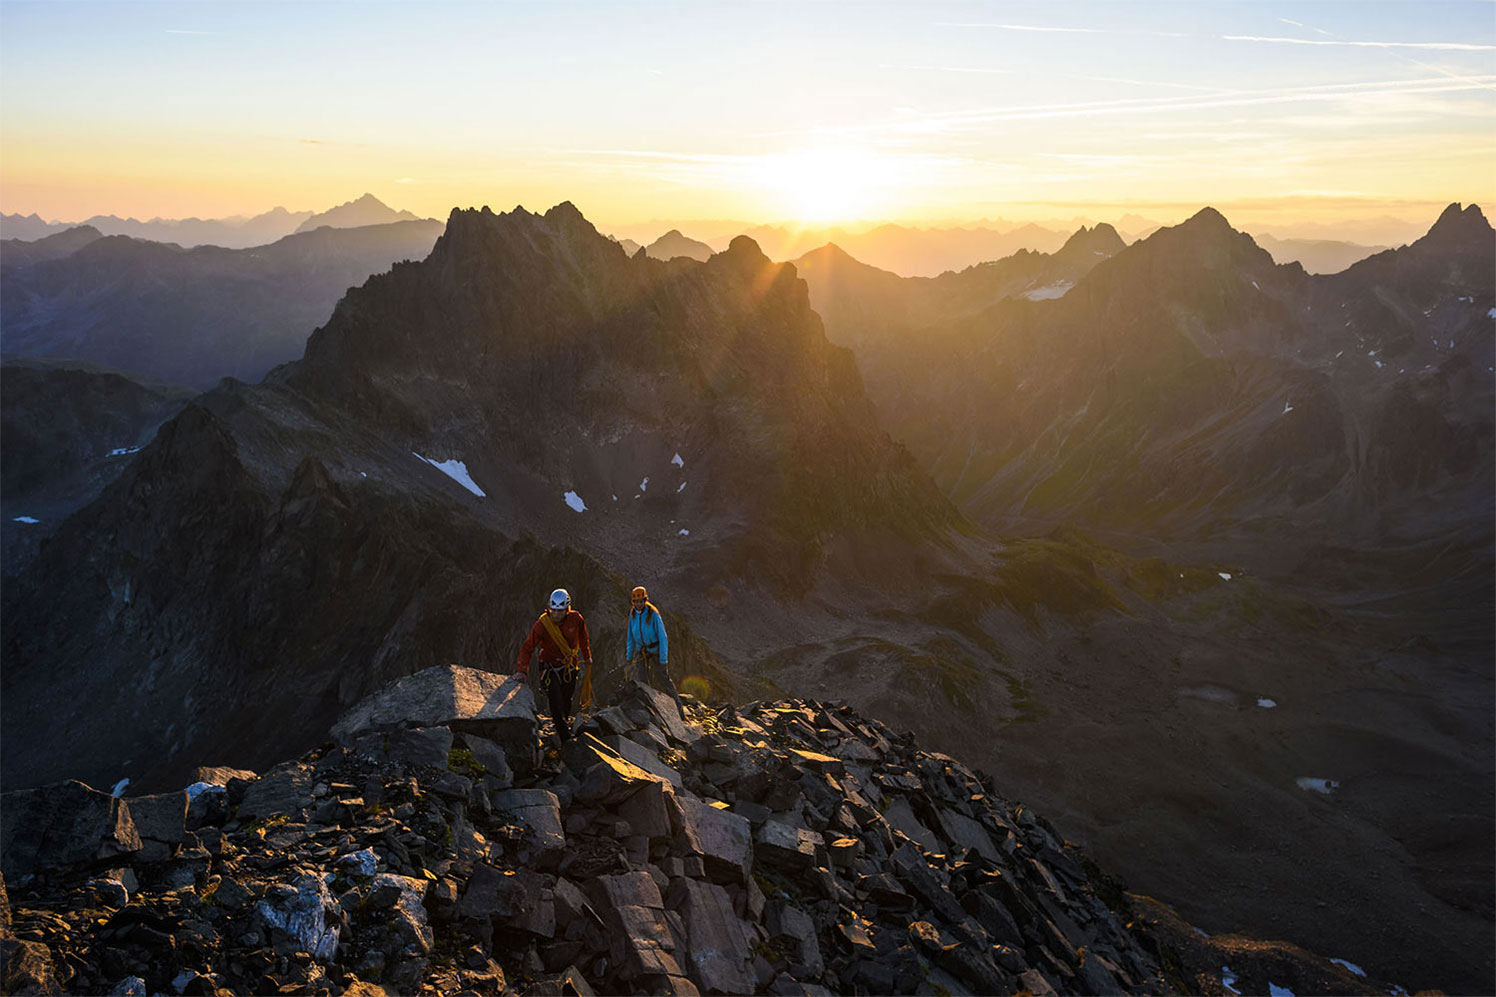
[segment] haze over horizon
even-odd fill
[[[0,110],[4,123],[0,209],[69,221],[107,213],[144,219],[254,215],[276,207],[322,210],[367,190],[391,205],[443,219],[453,206],[544,207],[569,199],[607,230],[660,220],[750,219],[760,223],[948,225],[1141,215],[1167,225],[1210,203],[1244,228],[1277,232],[1376,217],[1426,227],[1445,203],[1496,201],[1496,24],[1490,3],[1434,4],[1073,4],[1036,10],[1014,5],[941,4],[909,8],[829,5],[721,7],[369,5],[6,4],[0,11]]]

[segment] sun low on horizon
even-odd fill
[[[576,203],[598,224],[616,227],[659,219],[724,219],[806,226],[870,224],[962,225],[993,218],[1114,220],[1127,213],[1172,222],[1210,203],[1239,220],[1286,230],[1351,219],[1389,218],[1426,224],[1444,203],[1496,201],[1496,25],[1489,2],[1143,5],[1138,3],[858,5],[478,5],[457,3],[324,5],[0,3],[0,204],[4,212],[68,222],[105,214],[142,218],[253,216],[275,207],[320,211],[370,190],[391,206],[442,219],[453,206]]]

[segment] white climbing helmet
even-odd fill
[[[559,610],[564,611],[569,610],[571,602],[571,598],[566,589],[558,588],[551,593],[549,601],[549,608],[552,610]]]

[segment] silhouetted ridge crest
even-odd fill
[[[733,238],[726,251],[722,255],[728,259],[745,264],[755,264],[762,265],[771,263],[768,257],[764,254],[756,241],[747,235],[740,235]]]
[[[1061,256],[1087,252],[1110,256],[1126,248],[1126,244],[1112,225],[1102,222],[1091,228],[1082,226],[1072,234],[1056,255]]]
[[[1438,244],[1459,244],[1481,239],[1490,240],[1494,231],[1479,206],[1473,203],[1464,208],[1458,202],[1449,204],[1420,242],[1428,240]]]

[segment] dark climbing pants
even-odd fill
[[[645,651],[634,658],[635,677],[656,689],[666,693],[679,704],[679,694],[670,676],[667,664],[659,661],[658,656]]]
[[[564,743],[570,738],[574,696],[578,674],[578,669],[574,667],[569,669],[563,667],[553,668],[543,666],[541,670],[540,683],[548,698],[550,715],[555,725],[559,739]]]

